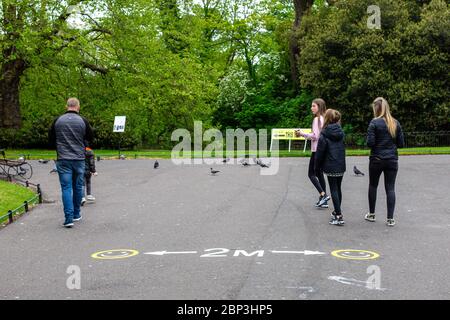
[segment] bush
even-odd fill
[[[398,118],[405,130],[414,131],[450,130],[450,97],[448,71],[450,59],[450,14],[449,5],[442,0],[434,0],[418,9],[408,1],[381,0],[377,2],[382,12],[381,30],[367,28],[367,7],[374,3],[370,0],[349,0],[336,2],[337,8],[326,7],[305,17],[303,21],[300,44],[301,48],[300,71],[302,86],[314,95],[321,96],[332,106],[343,112],[343,123],[351,123],[356,132],[364,132],[373,115],[370,105],[376,97],[383,96],[390,102],[394,116]]]

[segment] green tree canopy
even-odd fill
[[[381,10],[381,29],[370,29],[367,24],[370,0],[66,0],[0,0],[0,146],[43,147],[47,145],[47,130],[54,118],[64,112],[64,104],[69,97],[76,96],[81,100],[83,115],[90,119],[96,132],[96,147],[114,147],[121,136],[123,146],[169,148],[172,131],[178,128],[193,129],[194,120],[204,121],[204,127],[233,128],[309,127],[311,121],[310,103],[314,98],[323,97],[330,107],[342,110],[345,125],[356,132],[365,132],[372,115],[370,104],[377,96],[383,96],[391,103],[394,114],[408,131],[449,130],[449,88],[450,8],[444,0],[378,0],[377,4]],[[127,132],[122,136],[111,133],[115,115],[127,115]]]

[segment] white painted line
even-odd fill
[[[195,251],[190,251],[176,252],[158,251],[156,252],[148,252],[143,254],[148,255],[155,255],[159,256],[168,255],[185,254],[196,254],[199,252]]]
[[[322,252],[316,251],[312,251],[306,250],[304,251],[271,251],[272,253],[277,254],[296,254],[313,255],[323,255],[327,254]]]
[[[372,283],[368,281],[363,281],[354,279],[346,278],[339,276],[329,276],[328,279],[329,280],[338,282],[342,284],[351,285],[359,287],[364,287],[367,289],[372,290],[385,291],[389,289],[384,288],[380,288],[374,287]]]

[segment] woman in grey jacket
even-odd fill
[[[395,225],[394,214],[396,200],[395,189],[395,184],[398,171],[398,148],[404,148],[404,135],[400,123],[392,117],[388,102],[383,98],[377,98],[373,104],[374,118],[369,125],[367,139],[367,144],[371,151],[369,171],[370,180],[369,191],[369,203],[370,211],[365,218],[367,221],[374,222],[376,221],[375,211],[377,195],[377,190],[381,174],[384,173],[385,187],[387,198],[387,225],[392,227]]]

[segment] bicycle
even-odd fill
[[[30,180],[33,175],[33,170],[31,165],[25,159],[17,161],[18,160],[10,160],[6,159],[5,149],[0,149],[0,153],[4,159],[0,159],[0,175],[6,176],[8,181],[12,181],[13,177],[15,179]]]

